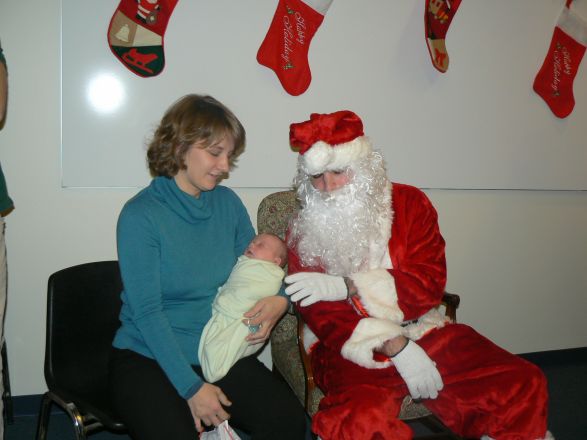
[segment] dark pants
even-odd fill
[[[194,421],[186,400],[179,395],[159,366],[157,362],[129,350],[113,349],[110,364],[110,392],[112,401],[116,410],[128,429],[132,438],[138,440],[159,440],[163,439],[184,440],[197,440],[197,434]],[[306,418],[302,406],[287,385],[277,378],[253,355],[236,362],[226,376],[214,384],[219,386],[233,404],[225,409],[231,416],[229,424],[250,435],[252,440],[304,440],[306,431]],[[196,366],[195,371],[201,375]]]

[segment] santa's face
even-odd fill
[[[321,192],[331,192],[341,188],[349,183],[351,179],[351,173],[348,168],[343,170],[326,171],[320,174],[311,176],[311,182],[313,187]]]
[[[365,268],[372,259],[374,244],[386,246],[390,231],[389,224],[391,217],[391,205],[389,197],[389,183],[387,179],[381,155],[377,153],[373,153],[361,161],[341,172],[327,171],[317,175],[309,175],[300,169],[295,182],[302,207],[297,216],[291,223],[290,245],[296,247],[302,264],[309,267],[320,265],[330,274],[347,276]]]

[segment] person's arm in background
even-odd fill
[[[5,59],[2,52],[2,48],[0,46],[0,128],[2,127],[5,118],[7,105],[8,87],[8,76]]]

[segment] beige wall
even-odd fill
[[[60,130],[59,1],[28,0],[16,2],[4,2],[0,8],[0,36],[9,62],[10,92],[8,119],[0,135],[0,158],[17,209],[7,218],[7,238],[9,269],[9,301],[6,325],[13,395],[37,394],[45,390],[43,371],[46,282],[52,272],[71,265],[89,261],[115,258],[115,222],[122,205],[137,189],[62,189],[60,185]],[[443,232],[448,244],[447,251],[449,273],[448,290],[461,294],[460,321],[469,323],[499,344],[516,353],[569,348],[587,345],[587,207],[587,192],[509,191],[458,191],[432,190],[427,192],[438,209]],[[275,189],[237,189],[255,221],[257,206],[262,197]]]

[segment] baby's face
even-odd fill
[[[244,253],[245,256],[266,261],[275,262],[276,264],[280,264],[279,250],[281,245],[282,245],[278,238],[270,235],[262,234],[254,238],[246,249]]]

